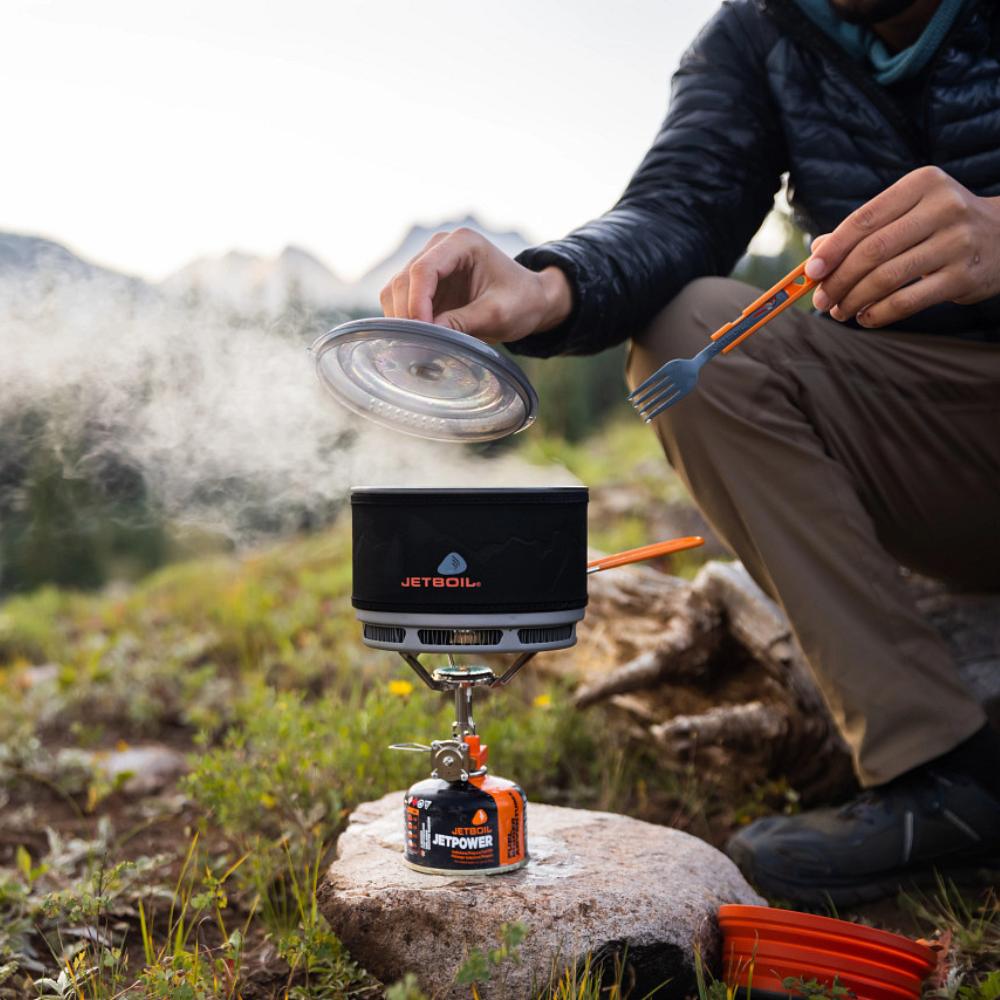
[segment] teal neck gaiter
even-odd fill
[[[837,15],[828,0],[794,0],[807,17],[856,61],[868,64],[874,71],[874,78],[879,84],[888,85],[917,75],[928,63],[961,13],[976,0],[941,0],[940,5],[915,43],[893,54],[869,27],[847,23]]]

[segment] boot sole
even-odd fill
[[[937,887],[943,879],[961,886],[969,885],[983,887],[1000,882],[1000,855],[992,854],[988,856],[957,858],[947,865],[941,863],[898,870],[873,878],[841,880],[837,883],[821,886],[790,881],[755,871],[752,857],[732,858],[754,886],[770,899],[785,900],[812,908],[828,910],[831,904],[836,907],[848,907],[869,903],[910,890],[920,890]]]

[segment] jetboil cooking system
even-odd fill
[[[396,743],[392,749],[426,754],[431,774],[404,793],[405,861],[412,867],[432,874],[493,874],[517,869],[527,862],[525,793],[513,782],[488,773],[488,748],[478,736],[472,708],[475,688],[505,686],[536,653],[572,646],[587,603],[587,574],[703,544],[699,537],[675,539],[587,563],[586,487],[511,489],[355,489],[351,496],[353,544],[353,602],[367,646],[398,652],[429,689],[454,693],[455,716],[450,737],[426,743]],[[446,441],[492,441],[530,425],[538,400],[523,373],[513,362],[473,338],[415,321],[374,319],[351,322],[319,338],[312,347],[321,381],[350,409],[397,430]],[[512,659],[501,672],[480,663],[458,663],[460,654],[511,654]],[[424,654],[445,654],[446,664],[427,667],[419,658]]]

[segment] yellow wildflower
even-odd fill
[[[536,696],[533,701],[534,707],[545,709],[551,707],[552,699],[550,693],[543,693]]]
[[[396,696],[406,698],[415,690],[413,684],[407,680],[400,679],[390,681],[388,687],[390,693]]]

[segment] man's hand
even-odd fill
[[[937,167],[928,166],[915,170],[849,215],[833,232],[815,239],[805,273],[821,282],[812,299],[816,308],[843,322],[853,316],[864,327],[879,327],[896,322],[945,300],[968,305],[1000,294],[1000,198],[977,197]]]
[[[431,322],[495,342],[515,341],[531,333],[554,328],[570,314],[572,303],[569,281],[559,268],[550,267],[537,274],[516,263],[482,236],[468,229],[461,228],[450,233],[434,235],[421,252],[381,290],[380,300],[385,315]]]

